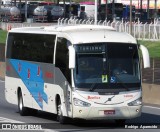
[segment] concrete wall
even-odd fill
[[[0,77],[3,81],[4,80],[5,74],[5,62],[0,62]]]
[[[1,61],[4,62],[5,60],[5,44],[1,44],[0,42],[0,63]]]
[[[147,84],[143,83],[142,88],[142,95],[143,101],[144,103],[155,104],[160,105],[160,85],[151,84]]]
[[[5,60],[5,44],[0,44],[0,78],[3,79],[4,79],[5,73],[5,62],[4,64]]]

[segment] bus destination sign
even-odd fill
[[[84,45],[82,46],[81,44],[80,46],[76,46],[76,48],[77,52],[81,53],[94,52],[101,52],[105,51],[105,46],[103,45]]]

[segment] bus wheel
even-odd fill
[[[38,110],[30,108],[28,108],[29,112],[29,115],[36,116],[38,114]]]
[[[60,99],[59,99],[57,107],[57,119],[61,124],[65,124],[66,123],[66,119],[63,115],[62,110],[62,105]]]
[[[120,126],[126,125],[125,124],[126,120],[124,119],[117,119],[119,120],[115,120],[116,124]]]
[[[24,116],[28,114],[28,108],[24,107],[23,101],[22,92],[20,90],[18,97],[18,109],[21,116]]]

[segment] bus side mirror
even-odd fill
[[[69,69],[74,69],[75,67],[75,50],[73,46],[69,46]]]
[[[144,68],[149,68],[150,66],[150,59],[148,50],[145,46],[141,45],[140,44],[140,48],[142,52],[143,61],[144,65]]]

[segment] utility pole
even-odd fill
[[[132,34],[132,0],[130,0],[130,34]]]
[[[94,24],[96,25],[97,23],[97,0],[95,0],[95,12],[94,16],[95,20]]]
[[[155,0],[155,9],[154,14],[155,12],[154,17],[155,18],[157,18],[157,0]]]
[[[25,0],[25,21],[27,21],[27,11],[28,13],[27,8],[27,0]]]
[[[112,18],[114,21],[115,15],[115,0],[112,0]]]
[[[142,1],[144,0],[140,0],[140,17],[142,20],[142,12],[143,14],[142,5]]]
[[[100,20],[101,20],[101,10],[100,12],[101,8],[101,0],[98,0],[97,9],[97,19]]]
[[[105,10],[106,8],[105,13],[105,17],[107,20],[108,11],[107,13],[108,9],[108,0],[106,0]]]
[[[66,16],[66,9],[65,0],[63,0],[64,13],[64,15],[63,13],[65,19]]]
[[[14,6],[16,6],[16,0],[14,0]]]
[[[71,18],[71,0],[69,0],[69,4],[70,2],[69,7],[69,18]]]
[[[151,18],[150,17],[149,9],[150,5],[150,0],[147,0],[147,19]]]

